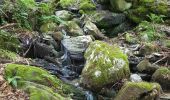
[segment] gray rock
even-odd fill
[[[67,21],[73,18],[73,14],[72,16],[71,12],[64,10],[59,10],[61,11],[56,11],[55,14],[57,16],[63,20],[66,20]]]
[[[67,35],[72,36],[80,36],[84,35],[84,32],[83,31],[75,21],[68,21],[68,22],[66,26],[67,29],[66,29],[68,33]]]
[[[137,74],[133,74],[130,76],[130,80],[133,82],[142,82],[142,78]]]
[[[84,30],[86,34],[94,36],[96,39],[104,39],[105,37],[100,31],[97,27],[96,25],[89,21],[88,21],[85,23]]]
[[[91,41],[92,43],[92,39],[91,36],[87,35],[88,36],[80,36],[76,37],[68,38],[63,39],[61,42],[64,48],[67,53],[72,59],[79,60],[84,58],[84,53],[86,49],[90,43]]]
[[[99,27],[102,28],[110,28],[116,25],[118,25],[124,22],[125,22],[126,18],[125,14],[121,13],[115,13],[105,10],[101,10],[97,11],[92,12],[94,13],[88,14],[87,13],[88,16],[92,21],[93,22]]]

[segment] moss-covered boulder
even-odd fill
[[[122,79],[124,78],[128,78],[130,74],[129,65],[128,60],[126,55],[122,53],[122,52],[118,46],[108,45],[110,44],[100,41],[93,41],[88,48],[85,53],[86,63],[81,75],[81,83],[84,84],[85,87],[89,88],[94,91],[100,91],[104,86],[116,83],[117,81]]]
[[[6,79],[10,78],[15,77],[15,76],[20,77],[18,81],[17,79],[18,88],[24,89],[25,90],[29,92],[31,96],[32,100],[35,100],[37,98],[36,100],[38,100],[42,100],[38,98],[47,98],[45,99],[48,100],[58,100],[53,98],[66,98],[71,94],[72,98],[76,97],[80,99],[83,98],[84,98],[84,94],[78,89],[71,85],[67,84],[63,82],[57,78],[49,74],[50,73],[40,68],[34,67],[35,66],[30,66],[14,64],[7,64],[5,68],[5,75]],[[52,95],[47,95],[50,94]],[[49,99],[50,98],[52,99]]]
[[[61,19],[67,21],[72,19],[73,17],[72,13],[66,10],[59,10],[61,11],[56,11],[55,14],[57,16]]]
[[[168,4],[168,0],[134,0],[132,1],[133,5],[132,9],[128,10],[128,14],[129,18],[133,20],[134,22],[138,23],[142,21],[143,20],[145,20],[150,13],[154,13],[159,15],[163,15],[170,16],[168,15],[170,11]]]
[[[160,91],[161,91],[161,88],[159,84],[155,83],[139,82],[140,83],[132,82],[128,82],[124,84],[124,85],[118,93],[118,94],[114,100],[153,100],[158,99]]]
[[[165,67],[161,67],[163,68],[160,68],[157,70],[156,71],[152,76],[152,80],[159,83],[162,87],[164,90],[170,90],[170,69],[169,69]]]

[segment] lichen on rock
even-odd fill
[[[117,45],[113,46],[101,41],[93,41],[88,48],[85,53],[86,63],[84,68],[82,72],[81,78],[82,84],[83,84],[88,88],[95,91],[100,91],[101,88],[107,85],[112,84],[113,84],[119,80],[129,77],[130,73],[128,61],[126,55],[122,53],[122,52]]]

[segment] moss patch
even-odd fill
[[[163,67],[161,68],[160,68],[157,70],[156,71],[152,76],[152,80],[159,83],[162,87],[162,88],[166,90],[170,90],[170,83],[169,85],[170,81],[170,70],[168,68],[164,67]]]
[[[29,82],[45,86],[49,88],[51,89],[49,90],[53,90],[54,93],[57,93],[65,97],[68,97],[69,94],[73,94],[72,97],[77,96],[75,97],[83,98],[84,96],[84,94],[78,89],[77,89],[71,85],[69,85],[63,82],[57,78],[51,75],[46,71],[40,68],[35,67],[33,66],[29,66],[14,64],[8,64],[5,68],[5,76],[6,78],[11,77],[9,78],[16,76],[22,77],[17,81],[18,83],[18,87],[20,88],[24,88],[25,90],[24,86],[25,88]],[[34,92],[38,94],[36,95],[44,95],[38,92]],[[31,91],[33,90],[29,90],[27,91]],[[40,90],[36,90],[34,91],[38,91]],[[34,85],[33,87],[35,87]],[[37,86],[36,88],[38,88]],[[28,89],[30,89],[29,87]]]
[[[149,95],[149,91],[150,92],[154,89],[155,89],[159,92],[158,93],[161,91],[161,88],[159,84],[155,83],[140,82],[138,83],[132,82],[128,82],[124,84],[124,85],[119,92],[115,99],[116,100],[151,100],[155,98],[157,94],[152,96]],[[141,97],[142,94],[145,94],[146,92],[145,99],[140,99],[144,97]]]
[[[95,91],[99,90],[104,86],[110,84],[112,84],[121,79],[124,78],[128,77],[130,73],[129,68],[128,60],[126,55],[122,53],[122,52],[117,45],[113,46],[101,41],[93,41],[88,48],[85,53],[86,63],[82,73],[82,83],[86,85],[90,88]]]
[[[16,60],[17,56],[15,53],[7,50],[0,49],[0,57],[1,59],[14,60],[12,61]]]

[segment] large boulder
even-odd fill
[[[100,28],[110,28],[114,26],[118,25],[124,22],[125,22],[126,18],[125,14],[121,13],[115,13],[108,11],[104,10],[100,10],[98,11],[93,11],[85,13],[90,19],[91,17],[92,22],[93,22]]]
[[[156,71],[152,76],[152,80],[159,83],[162,87],[162,88],[166,90],[170,90],[170,69],[163,67],[161,68],[160,68],[157,70]]]
[[[70,55],[71,59],[80,60],[84,58],[84,53],[88,46],[89,46],[90,42],[92,42],[92,39],[90,35],[86,35],[88,36],[81,36],[69,38],[64,38],[61,42],[65,50],[65,52],[69,57]]]
[[[139,82],[140,83],[136,82],[138,83],[134,82],[128,82],[124,84],[124,85],[118,93],[118,94],[114,100],[157,100],[159,96],[160,91],[161,93],[161,88],[159,84],[155,83]]]
[[[53,76],[48,72],[40,68],[34,67],[35,66],[30,66],[14,64],[7,64],[5,68],[5,78],[8,79],[15,78],[16,75],[17,79],[12,81],[12,82],[17,81],[17,86],[16,84],[14,85],[18,87],[16,88],[20,88],[26,91],[30,94],[30,100],[39,100],[43,99],[48,100],[66,100],[69,96],[70,98],[69,94],[73,94],[72,97],[72,98],[77,97],[80,99],[84,98],[84,94],[78,89],[71,85],[65,83],[56,77]]]
[[[130,75],[129,65],[127,57],[125,54],[123,54],[119,47],[115,45],[115,46],[107,44],[107,43],[100,41],[96,41],[92,42],[86,51],[85,54],[86,63],[81,75],[81,83],[86,87],[91,89],[91,90],[99,92],[104,86],[113,84],[117,82],[119,80],[126,78],[128,78]]]

